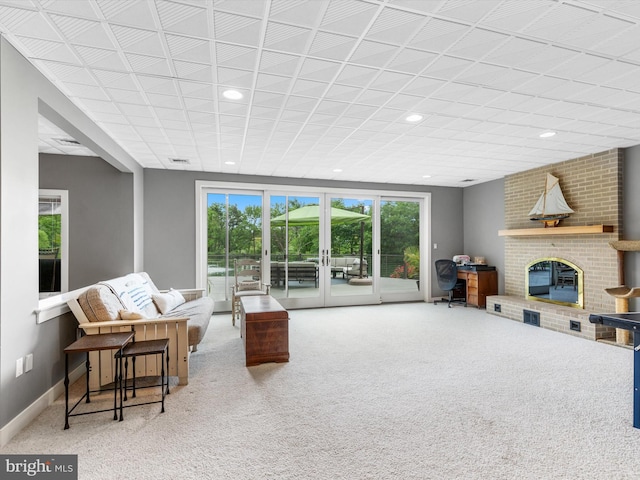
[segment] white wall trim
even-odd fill
[[[16,435],[26,427],[42,413],[47,408],[53,404],[57,398],[64,394],[64,379],[58,382],[35,401],[14,418],[0,430],[0,447],[4,447]],[[83,363],[69,374],[70,385],[74,383],[86,373],[86,365]],[[64,419],[60,417],[60,429],[64,428]]]

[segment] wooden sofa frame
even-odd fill
[[[79,326],[87,335],[131,331],[135,331],[135,341],[150,340],[164,338],[169,338],[169,369],[168,376],[177,376],[179,385],[188,385],[189,359],[188,330],[187,325],[188,317],[153,318],[147,319],[91,322],[87,319],[76,297],[68,300],[67,304],[77,319]],[[90,369],[89,374],[89,387],[94,391],[114,381],[115,364],[114,355],[116,351],[89,352]],[[161,359],[157,356],[142,356],[136,360],[136,377],[153,376],[159,376],[161,371]],[[179,290],[187,301],[193,300],[203,295],[203,289]],[[78,291],[78,296],[84,289]]]

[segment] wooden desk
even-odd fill
[[[271,295],[262,295],[241,297],[241,335],[244,342],[246,367],[269,362],[289,362],[288,337],[288,313]]]
[[[480,308],[486,308],[486,297],[489,295],[498,295],[498,282],[496,270],[468,270],[458,269],[457,278],[462,279],[466,281],[466,294],[467,304],[473,306]]]

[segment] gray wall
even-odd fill
[[[255,183],[258,189],[261,185],[270,184],[339,188],[351,191],[366,189],[391,191],[418,191],[431,192],[432,242],[438,243],[438,250],[432,253],[449,257],[463,249],[462,188],[422,187],[411,185],[367,184],[351,182],[315,181],[300,179],[214,174],[210,173],[158,170],[145,170],[144,260],[145,268],[159,288],[194,287],[196,280],[195,251],[196,246],[195,231],[195,180],[227,182],[232,189],[234,183]],[[435,274],[432,274],[432,291],[438,292]]]
[[[39,171],[38,138],[38,114],[43,115],[60,127],[77,126],[70,134],[104,158],[118,168],[125,168],[135,176],[133,205],[127,206],[140,216],[142,205],[142,168],[4,39],[0,38],[0,167],[0,441],[4,442],[14,429],[7,425],[63,379],[63,348],[74,339],[77,323],[71,315],[64,315],[41,324],[36,323],[35,310],[39,308],[37,243]],[[33,352],[33,369],[16,378],[16,361]],[[138,218],[130,228],[139,233],[131,240],[137,249],[141,244],[142,221]],[[126,270],[134,269],[137,258]],[[99,182],[100,178],[92,178],[92,182]]]
[[[474,256],[484,256],[488,264],[496,267],[498,274],[499,292],[504,293],[504,274],[505,270],[504,257],[504,238],[498,236],[498,231],[504,228],[505,211],[504,206],[504,178],[494,181],[464,188],[464,200],[463,204],[464,220],[464,254],[469,255],[473,260]]]
[[[99,157],[89,157],[41,154],[39,165],[40,188],[69,190],[69,290],[74,290],[107,279],[112,278],[131,272],[134,264],[133,219],[133,174],[119,171]]]

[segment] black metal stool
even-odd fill
[[[161,414],[165,411],[164,407],[165,395],[170,393],[169,388],[169,380],[168,375],[169,371],[169,354],[168,349],[169,339],[165,339],[138,341],[130,342],[122,351],[122,357],[125,358],[124,395],[124,400],[127,401],[127,389],[126,385],[128,376],[128,358],[132,356],[133,379],[132,388],[132,398],[136,398],[136,383],[135,362],[137,356],[158,355],[162,355],[161,368],[161,384],[162,396],[161,400],[141,403],[134,405],[129,405],[126,407],[151,404],[156,403],[162,403]],[[120,357],[120,351],[115,354],[116,359]],[[167,372],[165,376],[165,364]]]

